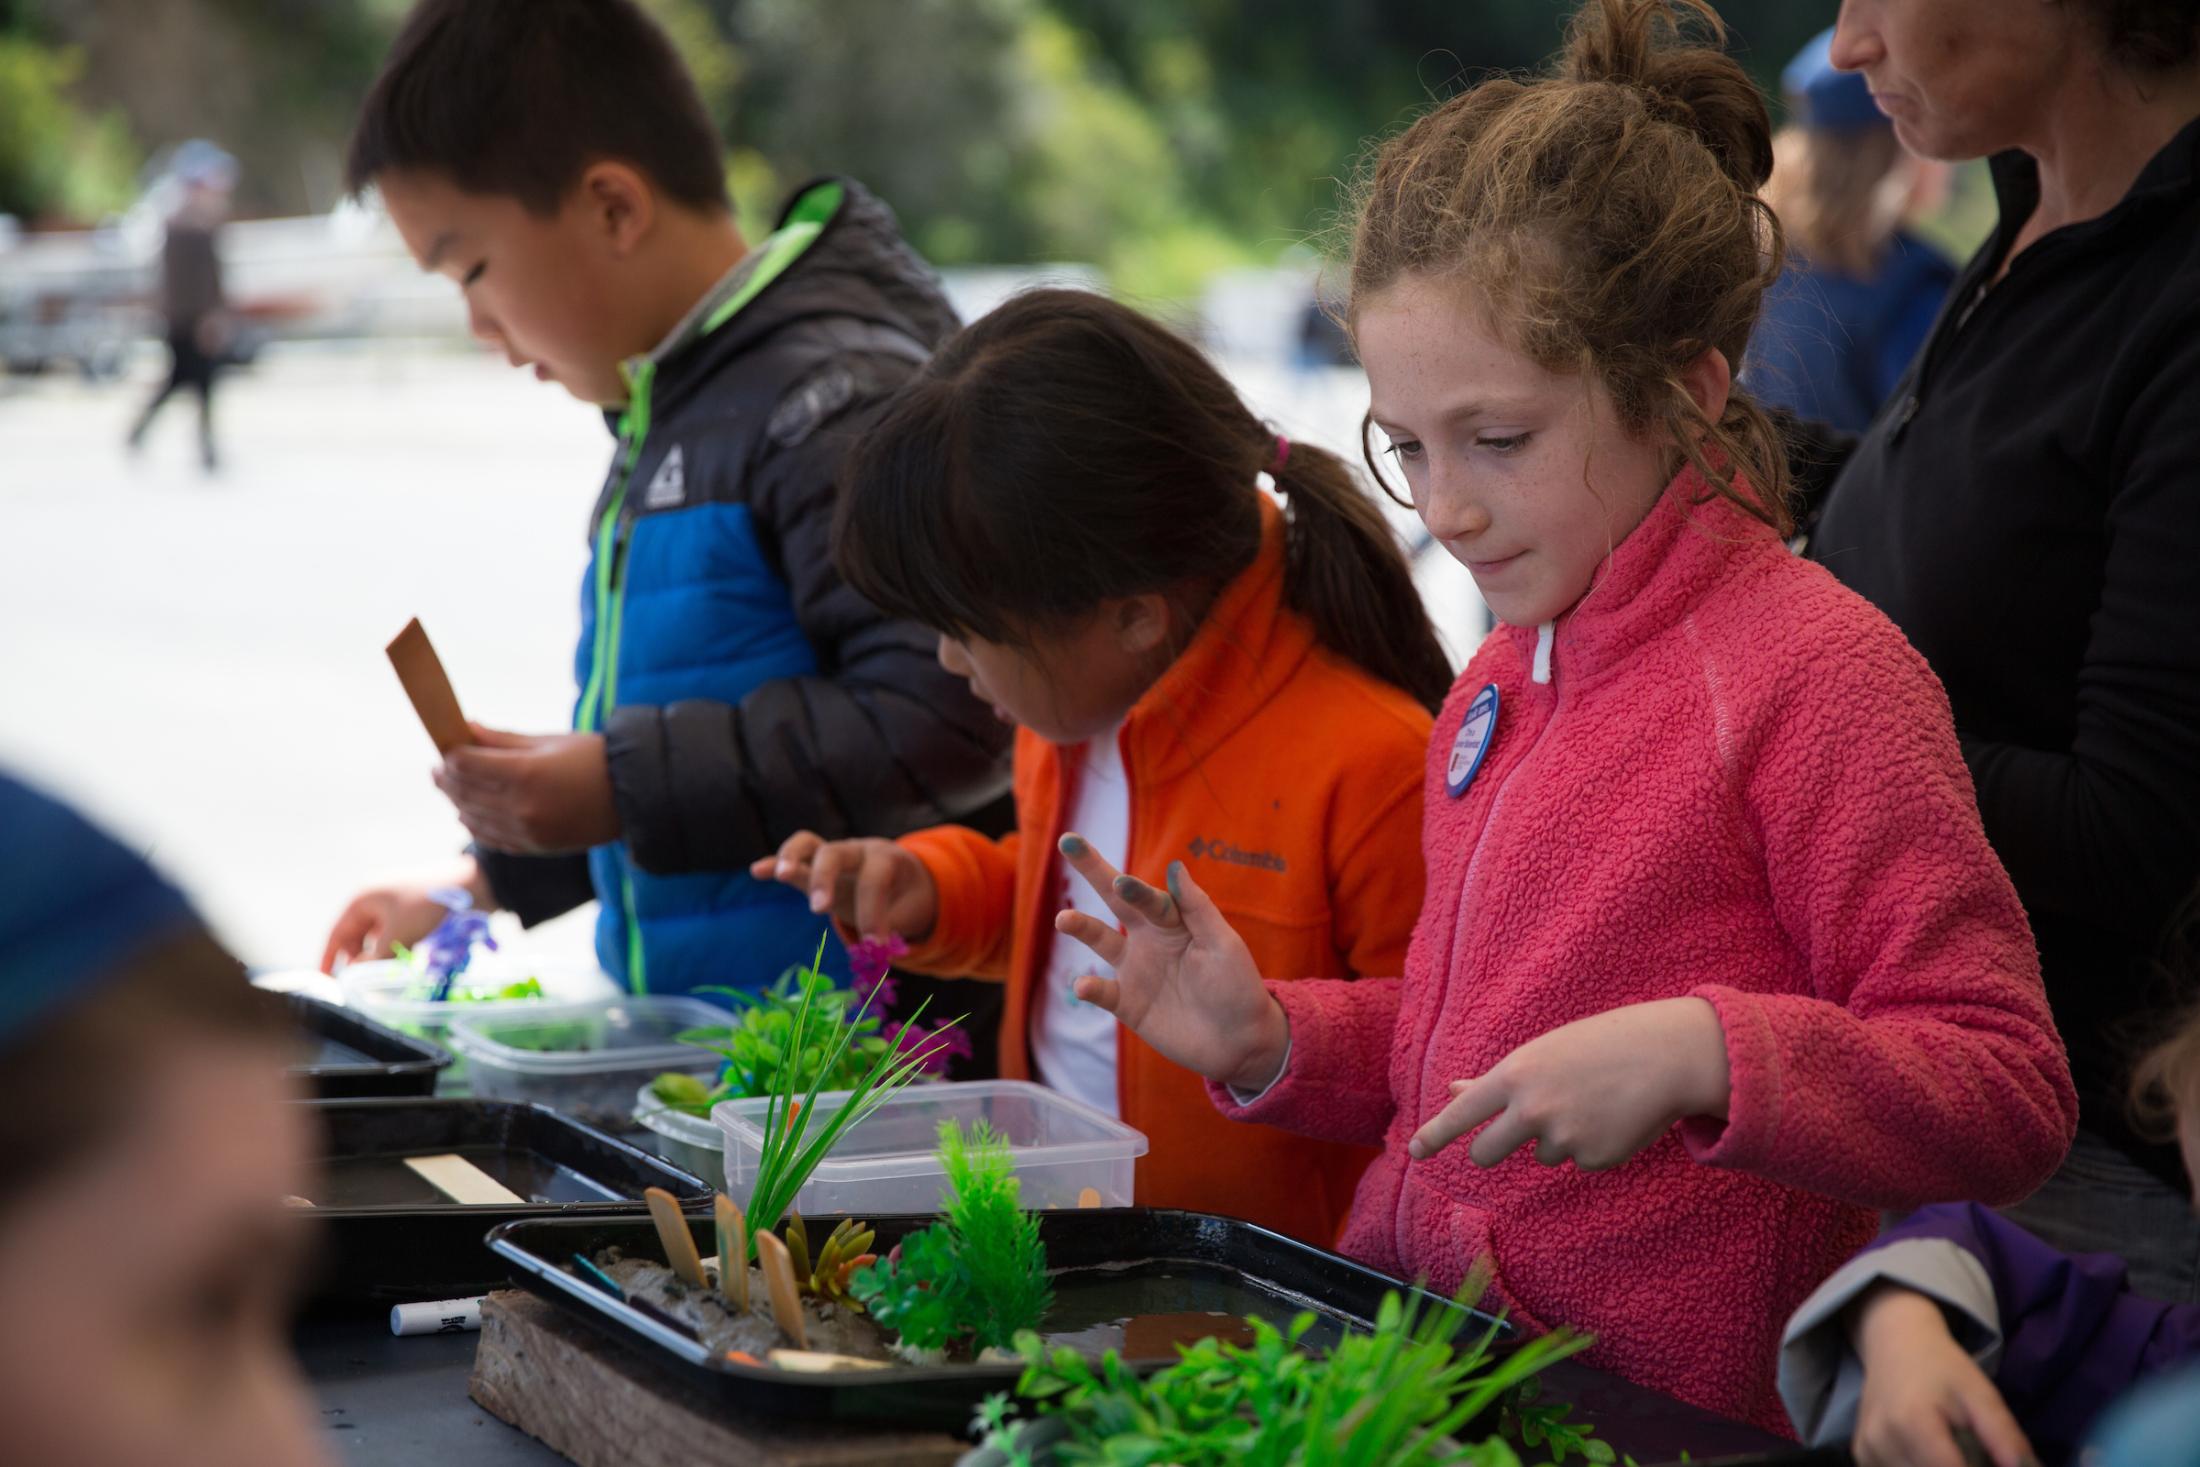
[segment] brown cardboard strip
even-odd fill
[[[445,754],[474,742],[445,669],[416,617],[388,644],[387,655],[416,712],[438,750]]]

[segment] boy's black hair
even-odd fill
[[[400,168],[439,172],[468,193],[508,195],[539,216],[552,214],[588,165],[609,158],[640,168],[669,198],[703,211],[729,208],[719,138],[690,76],[664,32],[631,0],[422,0],[410,14],[366,97],[350,143],[346,171],[349,190],[360,193],[388,169]]]

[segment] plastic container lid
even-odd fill
[[[652,1091],[653,1081],[644,1083],[637,1092],[632,1118],[634,1124],[656,1136],[659,1155],[719,1185],[722,1181],[724,1139],[712,1120],[668,1107]]]
[[[689,997],[644,995],[578,1007],[523,1002],[465,1005],[466,1014],[452,1016],[448,1045],[474,1062],[529,1076],[558,1077],[648,1069],[690,1072],[714,1071],[722,1062],[715,1054],[677,1041],[676,1035],[693,1028],[722,1027],[730,1021],[727,1009]]]
[[[1148,1152],[1147,1136],[1087,1105],[1028,1081],[995,1080],[909,1085],[881,1103],[874,1112],[848,1129],[806,1182],[803,1194],[845,1194],[863,1188],[898,1192],[893,1183],[944,1178],[937,1152],[939,1124],[953,1119],[966,1127],[984,1119],[1007,1138],[1018,1173],[1045,1168],[1089,1168],[1097,1174]],[[768,1096],[722,1101],[711,1114],[723,1136],[728,1184],[739,1194],[756,1171]],[[811,1136],[847,1102],[849,1091],[820,1094],[807,1130]],[[879,1209],[867,1201],[850,1205]]]
[[[485,1011],[483,1001],[462,999],[435,1000],[407,995],[426,981],[417,969],[396,959],[355,963],[343,969],[340,979],[346,1005],[365,1010],[385,1022],[445,1025],[460,1017]],[[483,960],[474,965],[458,978],[453,991],[489,992],[532,976],[538,978],[544,990],[544,997],[493,1001],[498,1005],[527,1006],[531,1014],[546,1015],[552,1009],[584,1009],[619,996],[618,987],[601,970],[563,970],[553,967],[520,969]]]

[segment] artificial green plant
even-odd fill
[[[1111,1350],[1096,1365],[1072,1348],[1047,1349],[1034,1333],[1020,1333],[1014,1343],[1026,1366],[1015,1391],[1065,1433],[1036,1457],[1018,1439],[1013,1403],[1004,1392],[987,1398],[975,1425],[1011,1463],[1047,1462],[1067,1467],[1443,1467],[1517,1467],[1519,1456],[1502,1436],[1467,1442],[1459,1434],[1514,1396],[1538,1371],[1589,1346],[1592,1339],[1559,1329],[1499,1355],[1491,1352],[1499,1326],[1494,1322],[1462,1348],[1456,1342],[1482,1283],[1474,1277],[1449,1307],[1422,1308],[1386,1293],[1372,1332],[1348,1334],[1325,1355],[1306,1354],[1301,1345],[1316,1316],[1302,1313],[1284,1331],[1254,1316],[1249,1346],[1208,1339],[1181,1348],[1179,1361],[1143,1380]],[[1613,1461],[1613,1450],[1556,1407],[1518,1412],[1549,1460]]]
[[[820,1248],[814,1262],[809,1252],[806,1228],[799,1213],[790,1213],[783,1234],[799,1290],[861,1313],[863,1305],[851,1295],[851,1277],[874,1262],[877,1257],[869,1252],[876,1233],[867,1223],[843,1217]]]
[[[801,1188],[842,1135],[923,1072],[932,1055],[929,1046],[906,1052],[891,1046],[871,1055],[846,1086],[847,1098],[813,1137],[809,1132],[826,1075],[836,1074],[855,1036],[850,1026],[830,1024],[810,988],[805,987],[788,1036],[789,1053],[801,1054],[818,1039],[820,1027],[831,1036],[821,1045],[821,1061],[801,1093],[785,1074],[771,1087],[763,1120],[756,1177],[744,1208],[749,1234],[747,1252],[753,1252],[756,1231],[777,1227],[788,1214]],[[930,1036],[935,1039],[952,1027],[952,1021]]]
[[[848,1288],[881,1325],[894,1330],[907,1348],[918,1351],[1007,1347],[1020,1331],[1039,1328],[1053,1300],[1037,1215],[1019,1207],[1020,1186],[1007,1140],[980,1120],[968,1135],[952,1120],[941,1124],[939,1154],[953,1194],[938,1222],[904,1238],[891,1257],[854,1272]]]
[[[898,938],[865,939],[849,946],[853,985],[842,990],[821,969],[823,943],[811,965],[793,968],[761,992],[709,986],[696,991],[726,996],[735,1011],[726,1023],[690,1028],[675,1036],[676,1041],[710,1051],[723,1061],[715,1084],[681,1072],[662,1075],[651,1083],[651,1096],[666,1108],[705,1119],[721,1101],[765,1095],[777,1088],[797,1093],[816,1080],[825,1090],[848,1089],[888,1051],[922,1055],[925,1079],[944,1074],[951,1055],[971,1053],[968,1038],[951,1024],[928,1032],[911,1019],[899,1022],[885,1015],[896,994],[890,963],[908,949]],[[804,1004],[811,1006],[811,1021],[805,1041],[794,1043],[795,1019]]]
[[[660,1075],[651,1085],[652,1096],[668,1108],[705,1118],[719,1101],[768,1094],[776,1087],[796,1093],[815,1082],[823,1090],[848,1089],[894,1047],[879,1033],[882,1019],[814,966],[790,970],[769,988],[755,992],[713,987],[697,991],[724,994],[738,1006],[727,1024],[690,1028],[675,1036],[677,1042],[708,1050],[725,1061],[716,1085],[682,1072]],[[796,1043],[796,1018],[806,1004],[811,1012],[802,1042]]]

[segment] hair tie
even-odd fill
[[[1290,449],[1290,441],[1286,436],[1278,434],[1275,440],[1277,451],[1273,467],[1273,471],[1280,471],[1287,465]]]

